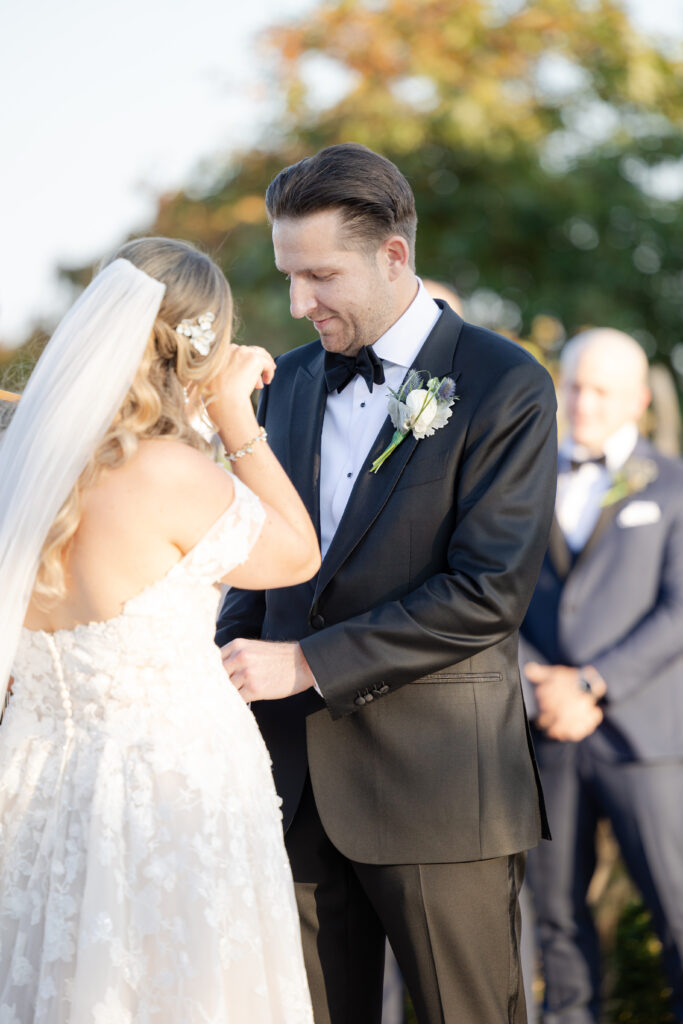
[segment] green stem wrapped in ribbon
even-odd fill
[[[371,472],[376,473],[381,466],[405,438],[407,436],[407,432],[396,430],[393,435],[389,445],[373,463],[371,467]]]

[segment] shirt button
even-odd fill
[[[360,403],[360,407],[363,408],[365,408],[366,404],[364,400],[363,402]]]
[[[347,478],[351,478],[353,475],[352,471],[347,473]]]

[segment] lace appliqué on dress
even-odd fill
[[[0,1024],[312,1024],[292,885],[268,754],[251,713],[227,679],[213,637],[217,580],[246,559],[263,523],[264,511],[258,499],[236,479],[234,502],[191,552],[162,579],[128,602],[118,618],[52,634],[24,631],[15,662],[13,696],[0,731]]]

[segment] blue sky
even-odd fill
[[[116,0],[116,4],[79,0],[0,0],[0,34],[0,341],[20,341],[29,323],[60,310],[65,300],[53,271],[59,263],[77,264],[100,256],[132,230],[144,227],[153,214],[156,195],[209,173],[212,164],[253,140],[277,113],[278,104],[267,56],[255,43],[259,33],[268,26],[305,13],[317,0]],[[625,0],[643,30],[683,37],[683,0]]]

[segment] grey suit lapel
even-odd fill
[[[629,494],[601,509],[594,528],[582,549],[578,552],[574,563],[574,567],[578,565],[593,552],[621,509],[632,499],[633,494]],[[633,451],[626,463],[633,457],[647,457],[650,448],[643,439],[639,438]]]
[[[574,556],[571,549],[568,544],[556,516],[553,516],[549,540],[548,555],[550,561],[558,577],[563,580],[568,576],[572,568],[574,561]]]
[[[419,442],[410,433],[375,475],[370,472],[370,466],[389,444],[393,435],[394,429],[388,415],[372,446],[350,496],[343,515],[321,566],[316,588],[316,599],[370,528],[382,510]],[[463,321],[442,302],[438,302],[443,312],[418,354],[411,368],[427,371],[434,376],[444,376],[452,373],[455,349]]]
[[[575,566],[579,565],[595,548],[620,509],[627,499],[623,499],[609,506],[601,508],[599,516],[591,534],[583,547],[576,555]]]
[[[595,548],[606,530],[623,503],[621,501],[601,510],[592,532],[583,547],[578,552],[573,552],[566,540],[558,521],[554,516],[551,528],[548,550],[548,557],[559,579],[564,581],[575,569]]]

